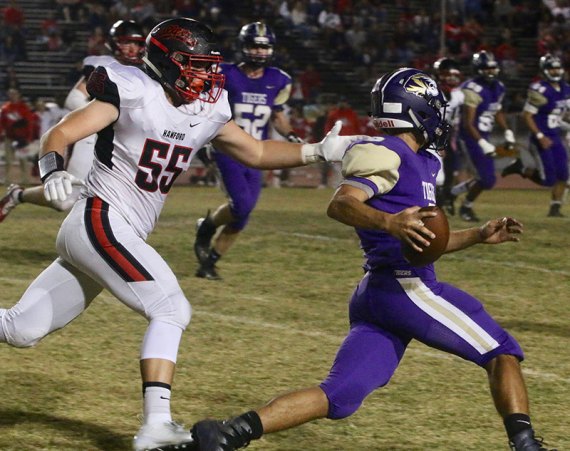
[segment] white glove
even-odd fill
[[[349,145],[353,142],[364,137],[360,135],[346,136],[339,136],[338,134],[342,127],[342,121],[335,121],[334,125],[321,142],[313,144],[304,144],[301,149],[303,163],[306,164],[322,161],[342,161],[344,155]]]
[[[482,150],[485,155],[492,156],[495,154],[496,146],[492,144],[488,141],[483,138],[481,138],[478,142],[478,144]]]
[[[505,129],[504,135],[505,141],[510,144],[514,144],[515,142],[515,137],[513,131],[509,129],[507,129],[506,131]]]
[[[85,183],[66,171],[55,171],[46,178],[43,184],[45,197],[48,202],[55,201],[65,201],[72,192],[72,185],[82,185]]]

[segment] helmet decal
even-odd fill
[[[405,81],[403,86],[406,91],[410,93],[421,97],[425,97],[427,95],[436,97],[439,93],[436,82],[424,73],[418,73],[413,75]]]
[[[155,38],[162,39],[172,39],[177,40],[188,46],[189,49],[192,50],[197,46],[198,40],[193,35],[191,31],[174,24],[175,25],[170,25],[160,30],[155,36]]]

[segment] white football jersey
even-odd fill
[[[90,66],[94,68],[101,66],[106,67],[117,61],[114,56],[108,55],[91,55],[84,58],[83,63],[83,69]]]
[[[215,105],[197,100],[190,104],[175,107],[168,100],[162,86],[137,67],[122,65],[116,62],[106,67],[97,67],[88,81],[87,90],[93,98],[114,104],[119,110],[118,120],[99,132],[95,148],[96,158],[86,181],[86,189],[82,196],[99,197],[119,211],[144,240],[155,226],[167,195],[178,175],[189,168],[191,160],[197,151],[217,135],[219,131],[232,117],[227,94],[225,89]]]

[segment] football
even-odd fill
[[[434,211],[438,214],[433,217],[427,217],[423,219],[426,228],[435,234],[435,237],[427,248],[421,245],[419,246],[423,248],[423,252],[418,252],[413,249],[406,243],[402,241],[402,250],[404,256],[412,266],[424,266],[434,262],[441,257],[447,246],[450,232],[447,218],[443,210],[436,206],[422,207],[419,211]]]

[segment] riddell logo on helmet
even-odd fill
[[[377,119],[376,123],[378,127],[383,128],[394,128],[395,126],[394,122],[391,120],[387,120]]]
[[[192,34],[189,30],[183,28],[177,25],[170,25],[157,33],[156,37],[160,39],[173,39],[178,40],[183,42],[191,48],[193,48],[197,45],[198,41]]]

